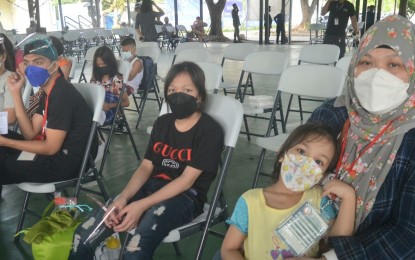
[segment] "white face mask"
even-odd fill
[[[289,154],[285,154],[283,161],[281,165],[281,173],[282,180],[285,186],[289,189],[293,191],[301,192],[309,189],[319,182],[323,175],[323,172],[319,165],[310,157],[302,155]]]
[[[354,78],[354,88],[358,99],[362,107],[370,113],[377,115],[386,113],[396,108],[403,103],[408,96],[407,91],[410,83],[406,83],[399,78],[388,72],[382,69],[373,68],[363,72],[358,76]]]
[[[121,54],[121,58],[125,60],[129,60],[132,56],[132,53],[130,52],[126,52],[122,51]]]

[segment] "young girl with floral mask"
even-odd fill
[[[352,234],[354,226],[355,195],[352,187],[336,179],[329,180],[323,188],[317,185],[326,173],[330,172],[336,165],[339,152],[336,138],[329,127],[321,124],[306,124],[298,127],[293,131],[279,150],[276,160],[274,174],[276,182],[269,187],[249,190],[242,195],[237,202],[232,217],[227,221],[230,225],[222,245],[221,253],[222,259],[283,259],[296,255],[275,232],[285,219],[292,218],[295,211],[307,201],[316,209],[331,223],[335,216],[335,212],[327,195],[334,194],[342,199],[337,219],[330,230],[329,235],[347,236]],[[307,256],[318,256],[319,252],[318,241],[315,241],[315,245],[307,252]]]

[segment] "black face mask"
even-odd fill
[[[111,70],[108,66],[103,66],[105,67],[97,67],[97,70],[96,70],[99,75],[101,75],[101,76],[110,74]]]
[[[166,99],[172,111],[172,114],[178,119],[183,119],[188,117],[194,113],[197,109],[198,105],[197,100],[197,98],[192,96],[185,93],[177,92],[179,93],[174,93],[167,96]]]

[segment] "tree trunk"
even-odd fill
[[[404,17],[407,17],[407,9],[408,1],[406,0],[401,0],[399,4],[399,12],[398,14]]]
[[[302,21],[301,22],[296,28],[297,29],[303,30],[308,28],[308,26],[311,22],[311,19],[314,12],[316,8],[317,4],[317,0],[312,0],[312,2],[310,6],[309,5],[309,0],[301,0],[302,17]]]
[[[224,9],[226,1],[227,0],[218,0],[216,4],[215,4],[213,0],[205,0],[208,7],[209,12],[211,20],[210,30],[209,35],[212,36],[216,36],[221,38],[224,37],[222,29],[222,13]]]

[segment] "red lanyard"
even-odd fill
[[[43,114],[42,127],[42,133],[36,137],[36,140],[45,140],[46,138],[45,128],[47,120],[48,112],[48,103],[49,105],[48,99],[55,85],[57,78],[59,78],[61,74],[59,72],[57,76],[53,81],[52,86],[50,91],[49,92],[46,97],[45,105],[45,109]]]
[[[392,120],[388,122],[388,123],[373,139],[361,152],[359,152],[357,157],[350,165],[350,166],[345,169],[352,177],[355,177],[356,173],[356,169],[353,169],[358,160],[362,157],[362,155],[374,145],[384,134],[389,128],[393,122],[395,120]],[[341,135],[342,143],[340,156],[336,167],[336,177],[337,177],[339,173],[339,169],[342,162],[345,150],[347,143],[347,133],[350,126],[350,121],[348,118],[344,125]]]

